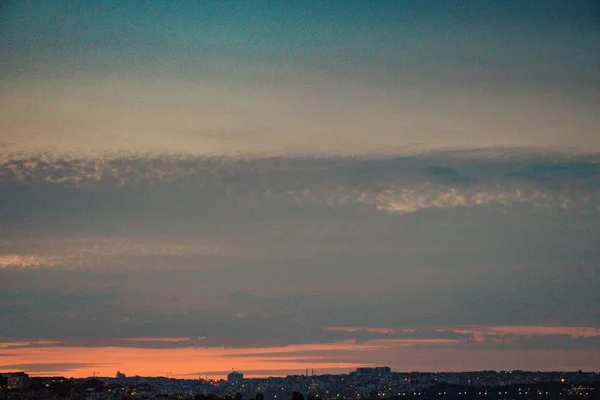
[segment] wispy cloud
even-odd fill
[[[599,192],[594,189],[600,182],[600,162],[593,156],[577,156],[552,158],[543,154],[526,157],[502,157],[499,150],[494,159],[485,153],[474,153],[471,157],[458,153],[451,153],[407,157],[357,158],[340,157],[332,158],[272,158],[262,159],[210,158],[183,156],[118,157],[98,159],[80,159],[45,156],[6,160],[0,167],[0,178],[4,184],[21,184],[38,186],[45,183],[91,191],[106,190],[110,188],[130,188],[134,190],[154,190],[158,187],[177,188],[187,194],[194,193],[200,202],[213,195],[253,202],[273,199],[305,204],[336,205],[370,205],[390,213],[401,214],[432,208],[474,207],[495,204],[508,205],[516,203],[565,208],[598,207]]]
[[[190,240],[181,240],[177,241],[157,238],[117,237],[100,237],[94,236],[79,238],[54,238],[42,239],[0,240],[0,249],[4,249],[4,254],[0,256],[0,267],[53,267],[94,266],[100,263],[112,263],[121,264],[129,260],[149,258],[174,257],[188,258],[198,256],[233,255],[235,250],[227,250],[221,245]]]

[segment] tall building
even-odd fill
[[[227,375],[227,379],[228,383],[233,384],[241,382],[243,379],[243,374],[235,371],[233,371]]]

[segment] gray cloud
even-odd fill
[[[475,349],[492,350],[576,350],[588,350],[600,348],[600,336],[581,337],[565,334],[534,334],[530,335],[508,334],[503,335],[487,335],[482,341],[472,341],[459,344],[459,346]]]
[[[0,168],[0,335],[15,338],[52,337],[66,344],[102,345],[113,344],[138,347],[227,346],[235,347],[395,339],[444,339],[469,342],[470,335],[431,328],[437,326],[519,324],[596,326],[600,320],[598,285],[600,177],[597,157],[495,150],[402,157],[265,158],[250,159],[165,156],[88,159],[45,157],[7,160]],[[198,338],[183,342],[122,342],[123,338],[166,337]],[[354,332],[325,330],[332,326],[357,327]],[[368,327],[394,328],[393,333],[371,332]]]
[[[187,217],[205,208],[213,214],[229,207],[236,207],[241,211],[259,206],[274,207],[275,212],[284,207],[286,212],[299,207],[371,207],[394,214],[406,214],[428,209],[523,204],[554,209],[570,209],[598,211],[600,178],[598,160],[582,158],[573,160],[540,156],[500,158],[463,157],[449,153],[434,156],[363,159],[358,158],[292,159],[249,159],[174,157],[158,156],[148,158],[66,159],[46,157],[7,160],[0,167],[0,177],[4,196],[0,199],[7,213],[8,229],[19,221],[15,216],[24,218],[37,212],[43,220],[50,213],[63,217],[67,213],[95,219],[108,217],[119,218],[124,213],[136,216],[143,212],[153,212],[159,219],[161,215]]]
[[[265,269],[259,263],[253,266],[222,267],[209,270],[180,269],[158,270],[100,270],[96,271],[60,270],[16,270],[3,273],[7,285],[19,281],[16,289],[3,291],[6,295],[0,299],[6,305],[0,314],[3,323],[0,335],[11,337],[39,337],[54,338],[66,345],[104,346],[109,345],[162,348],[213,346],[241,347],[334,342],[342,340],[361,342],[382,339],[429,339],[470,340],[472,334],[426,327],[468,324],[524,324],[597,326],[598,315],[594,276],[577,286],[558,276],[541,287],[539,281],[520,278],[532,274],[521,272],[514,277],[499,278],[498,272],[472,272],[475,276],[462,276],[465,272],[456,268],[449,274],[426,268],[370,269],[361,273],[362,267],[329,265],[331,276],[309,268],[279,265]],[[121,340],[126,338],[183,336],[193,338],[176,342]],[[85,293],[69,293],[67,287],[87,285]],[[331,325],[356,327],[353,331],[327,330]],[[557,298],[553,290],[561,282],[569,284],[561,289],[562,295]],[[389,332],[367,330],[370,326],[391,328]],[[33,287],[46,284],[44,292],[38,294]],[[411,329],[397,329],[402,326],[415,327]],[[481,275],[491,275],[483,282]],[[310,259],[300,263],[310,265]],[[451,281],[450,290],[444,287]]]

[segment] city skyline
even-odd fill
[[[310,399],[382,399],[428,398],[437,399],[482,398],[531,398],[555,399],[568,396],[590,399],[597,398],[599,374],[595,372],[571,371],[536,372],[519,370],[511,371],[475,371],[455,373],[407,372],[396,372],[387,367],[359,368],[347,374],[310,375],[307,369],[304,374],[265,378],[247,378],[237,372],[230,372],[225,379],[218,380],[198,378],[192,379],[181,379],[169,377],[128,376],[117,371],[116,377],[65,378],[61,377],[32,377],[22,372],[0,374],[0,387],[8,396],[17,398],[66,396],[75,397],[83,396],[107,399],[115,399],[124,397],[153,398],[164,398],[175,397],[199,400],[214,399],[258,400],[291,398],[295,400]]]
[[[89,376],[89,372],[187,376],[232,370],[288,374],[309,367],[322,372],[349,371],[361,366],[388,365],[395,370],[600,370],[600,52],[600,7],[596,1],[387,2],[343,0],[338,2],[81,0],[7,1],[0,8],[0,371],[23,370],[34,375]]]

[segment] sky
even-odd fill
[[[144,1],[140,0],[8,1],[0,5],[0,371],[22,370],[34,375],[113,376],[118,370],[129,375],[222,377],[233,368],[251,376],[287,375],[314,368],[315,373],[346,372],[362,366],[388,365],[397,371],[532,370],[600,370],[600,51],[600,7],[596,1],[316,1]]]

